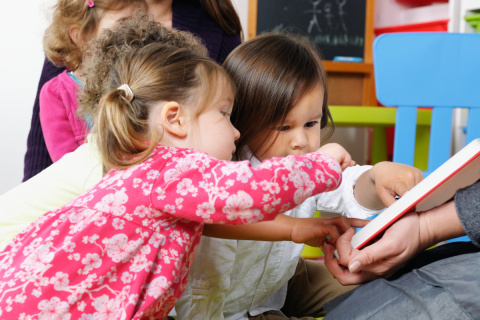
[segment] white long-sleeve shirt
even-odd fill
[[[203,236],[200,245],[196,258],[190,270],[189,280],[185,291],[175,307],[177,319],[244,320],[248,319],[248,314],[254,316],[270,310],[278,310],[282,308],[286,299],[288,281],[293,276],[304,245],[286,241],[278,242],[235,240],[225,240]],[[367,209],[358,204],[353,193],[353,187],[362,173],[369,170],[372,166],[356,166],[346,169],[343,173],[343,180],[341,185],[337,190],[320,194],[309,198],[299,206],[285,214],[294,217],[310,218],[314,216],[316,210],[320,210],[339,213],[345,216],[365,219],[382,211]],[[253,166],[259,165],[260,161],[253,157],[251,161]]]

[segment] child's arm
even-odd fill
[[[66,93],[61,91],[57,78],[55,78],[45,84],[40,93],[40,120],[45,141],[48,151],[53,162],[55,162],[62,158],[65,154],[75,151],[79,144],[76,139],[75,134],[68,116],[67,111],[66,103],[77,103],[74,101],[69,101],[68,97],[65,97]]]
[[[203,153],[179,150],[168,156],[181,160],[169,162],[158,176],[152,190],[152,203],[155,208],[164,212],[183,218],[200,222],[209,223],[241,224],[274,219],[276,215],[291,209],[312,195],[337,188],[341,181],[341,169],[338,163],[328,155],[320,153],[312,153],[300,156],[289,156],[285,158],[275,158],[265,161],[256,168],[252,168],[250,162],[246,161],[239,162],[221,161]]]
[[[251,224],[231,226],[232,225],[205,224],[203,231],[203,235],[211,237],[227,239],[247,240],[268,241],[292,241],[296,243],[304,243],[315,247],[323,246],[327,234],[331,237],[330,243],[334,244],[337,238],[351,227],[363,227],[370,221],[342,217],[328,218],[296,218],[280,214],[274,220]]]
[[[380,209],[386,206],[388,207],[395,202],[395,195],[403,196],[407,191],[411,189],[423,179],[421,171],[413,167],[404,164],[388,162],[380,162],[371,169],[363,173],[359,178],[354,188],[354,195],[359,204],[370,209]]]

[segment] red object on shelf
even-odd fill
[[[378,36],[385,33],[411,32],[448,32],[448,26],[449,18],[444,20],[430,21],[428,22],[412,24],[394,26],[382,28],[375,28],[374,30],[376,35]]]
[[[440,2],[447,3],[450,1],[448,0],[397,0],[397,2],[411,3],[423,5],[430,5],[435,2]]]

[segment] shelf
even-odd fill
[[[373,64],[371,63],[359,63],[339,62],[327,61],[323,61],[323,63],[327,72],[331,72],[354,73],[358,73],[369,74],[373,73]]]

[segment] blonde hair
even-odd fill
[[[188,32],[165,28],[162,24],[151,20],[149,15],[140,10],[134,12],[133,16],[116,24],[114,30],[104,30],[99,38],[91,41],[90,49],[88,53],[90,57],[83,65],[83,74],[85,78],[85,87],[79,92],[78,103],[79,106],[78,111],[79,117],[88,117],[95,118],[100,100],[100,97],[106,93],[109,89],[110,81],[110,73],[120,59],[132,50],[144,47],[152,43],[162,43],[171,45],[180,48],[184,48],[194,52],[204,57],[208,57],[207,50],[199,38]]]
[[[147,7],[145,0],[94,0],[95,6],[90,8],[85,0],[58,0],[57,4],[53,8],[53,13],[52,22],[45,32],[43,42],[45,53],[47,57],[52,63],[58,67],[64,66],[70,70],[76,70],[82,62],[85,46],[88,41],[97,30],[97,26],[105,11],[114,10],[119,10],[132,5],[146,9]],[[76,25],[78,28],[76,45],[70,37],[70,29]]]
[[[104,166],[108,168],[126,168],[142,162],[148,158],[160,140],[156,130],[149,121],[149,115],[152,107],[161,101],[175,101],[184,106],[194,104],[194,101],[201,101],[193,111],[196,114],[201,113],[215,95],[222,79],[235,91],[234,86],[229,77],[221,67],[210,59],[183,48],[179,48],[165,44],[153,43],[144,47],[132,50],[118,61],[111,73],[109,87],[106,94],[102,97],[95,123],[98,144],[102,157]],[[118,88],[126,83],[130,87],[134,95],[133,101],[127,98],[126,91]]]

